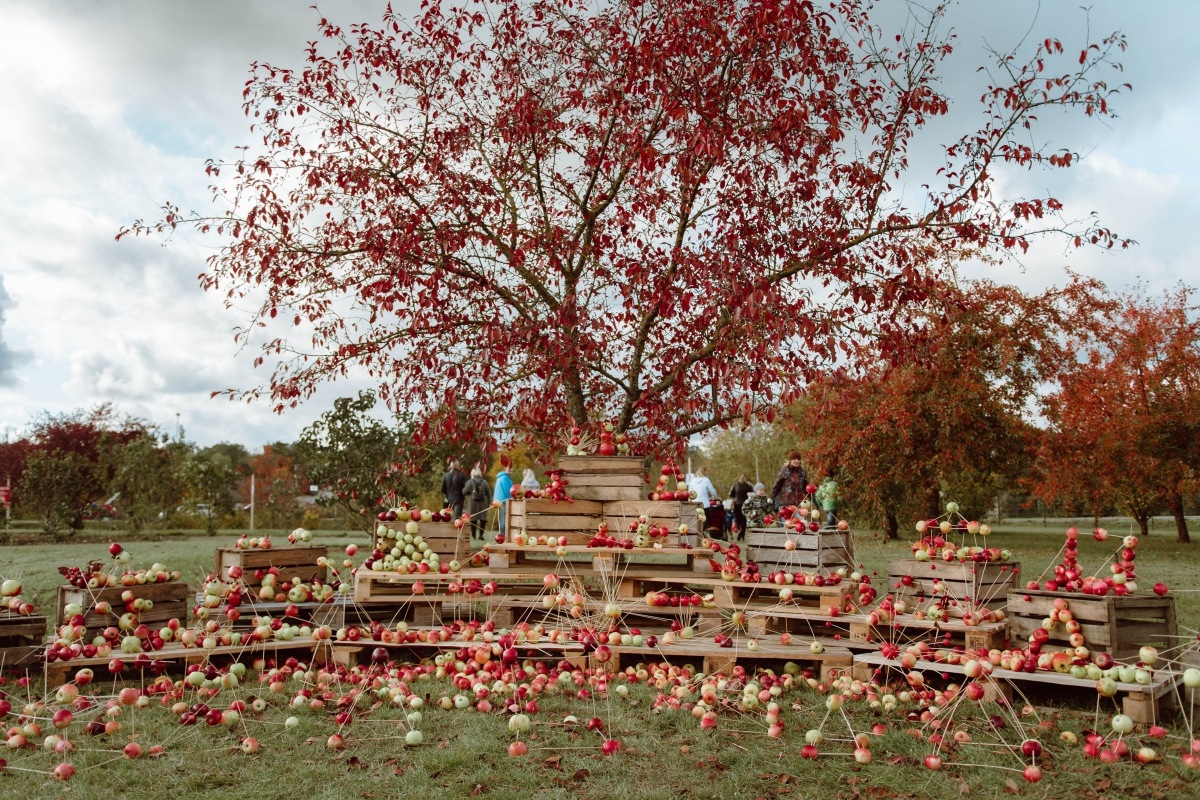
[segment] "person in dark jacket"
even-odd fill
[[[453,509],[454,519],[461,517],[463,512],[464,496],[464,486],[467,480],[466,475],[462,472],[460,464],[456,459],[450,462],[450,470],[444,475],[441,486],[441,490],[447,506]]]
[[[737,530],[731,537],[736,538],[738,534],[744,534],[747,528],[746,519],[743,508],[747,499],[753,492],[753,486],[749,484],[747,475],[743,473],[730,489],[729,497],[732,501],[732,526]]]
[[[798,505],[805,497],[807,493],[808,478],[801,464],[801,456],[798,450],[793,449],[788,453],[787,462],[779,473],[771,491],[771,496],[774,506],[777,511],[785,507]]]
[[[765,524],[765,517],[773,511],[771,501],[767,495],[765,484],[757,483],[754,488],[754,494],[748,497],[742,508],[746,521],[747,528],[762,528]]]
[[[492,504],[492,488],[483,477],[482,470],[477,467],[472,470],[471,477],[464,485],[462,490],[466,500],[466,509],[471,517],[470,529],[473,542],[485,542],[488,512]]]

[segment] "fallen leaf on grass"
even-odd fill
[[[690,747],[687,745],[681,745],[680,750],[681,754],[686,754],[690,753]]]
[[[576,782],[580,782],[587,779],[590,775],[590,771],[586,768],[581,768],[572,776],[572,780]]]
[[[970,794],[971,788],[968,782],[963,782],[959,787],[959,795],[966,795]]]
[[[1112,781],[1109,779],[1102,779],[1095,784],[1094,789],[1096,792],[1103,791],[1110,789],[1112,785]]]
[[[484,787],[480,784],[476,784],[472,790],[471,793],[472,796],[477,796],[481,795],[484,791]]]
[[[887,763],[894,766],[905,765],[916,765],[921,763],[918,758],[902,755],[895,755],[887,758]]]
[[[359,769],[365,769],[368,765],[357,756],[351,756],[346,763],[348,769],[358,768]]]
[[[1020,794],[1020,786],[1011,778],[1005,778],[1004,791],[1010,794]]]

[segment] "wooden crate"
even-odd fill
[[[1008,594],[1008,614],[1012,624],[1014,640],[1026,641],[1050,614],[1057,598],[1065,599],[1075,619],[1080,622],[1080,633],[1084,636],[1086,646],[1094,652],[1106,651],[1119,660],[1137,659],[1140,647],[1149,645],[1165,650],[1178,647],[1176,615],[1173,596],[1101,596],[1041,591],[1013,591]],[[1049,632],[1048,647],[1068,647],[1068,634],[1060,624]]]
[[[611,456],[559,456],[557,463],[558,468],[563,470],[567,481],[566,494],[576,501],[638,501],[646,498],[644,459],[637,457]]]
[[[237,548],[221,548],[216,550],[216,560],[215,575],[218,580],[229,581],[229,568],[239,566],[243,571],[241,581],[245,586],[261,586],[261,578],[255,574],[260,570],[267,570],[274,566],[278,571],[278,582],[300,580],[306,582],[327,580],[327,568],[318,565],[318,559],[328,556],[328,549],[323,546],[289,546],[283,547],[241,549]]]
[[[946,609],[951,616],[961,617],[966,610],[985,608],[992,610],[1003,609],[1008,602],[1008,593],[1016,584],[1016,578],[1020,570],[1020,562],[970,562],[918,561],[914,559],[895,559],[888,562],[888,591],[910,603],[916,602],[923,606],[943,596],[950,599]],[[906,577],[911,579],[911,586],[903,583]]]
[[[746,534],[747,556],[758,565],[764,575],[776,570],[817,572],[827,574],[843,566],[851,570],[855,568],[852,532],[828,528],[815,532],[799,532],[778,528],[749,528]],[[793,550],[786,549],[789,540],[794,546]]]
[[[1002,700],[1011,703],[1015,689],[1019,689],[1022,704],[1035,691],[1048,695],[1053,702],[1076,701],[1083,709],[1094,710],[1096,699],[1095,680],[1088,678],[1075,678],[1067,674],[1040,670],[1030,673],[994,668],[988,677],[979,681],[985,690],[984,700],[995,702]],[[1175,703],[1175,690],[1181,678],[1178,672],[1165,669],[1156,671],[1149,685],[1117,682],[1117,698],[1121,701],[1123,713],[1139,724],[1154,724],[1161,721]],[[863,653],[854,656],[853,678],[864,681],[903,680],[909,671],[896,660],[887,658],[878,653]],[[936,661],[918,660],[911,670],[937,676],[943,680],[956,680],[965,673],[963,663],[953,664]]]
[[[452,522],[418,522],[418,531],[416,535],[420,536],[428,546],[444,560],[459,560],[467,558],[470,554],[470,533],[468,527],[459,528]],[[373,543],[375,548],[391,549],[385,544],[394,540],[383,539],[378,534],[380,527],[404,533],[407,529],[407,521],[378,522]]]
[[[511,500],[507,505],[507,518],[506,529],[510,538],[514,532],[523,532],[530,536],[548,535],[557,536],[566,536],[569,544],[585,544],[590,537],[595,535],[604,516],[604,503],[597,500],[580,500],[555,502],[547,499],[532,498],[524,500]]]
[[[30,669],[41,666],[41,653],[47,630],[47,617],[39,615],[26,616],[15,614],[7,610],[0,610],[0,671],[11,669]]]
[[[136,585],[129,587],[120,585],[101,589],[83,589],[73,586],[60,586],[57,594],[56,625],[62,625],[65,621],[64,609],[67,604],[76,603],[84,608],[84,626],[90,629],[102,628],[116,624],[117,618],[125,612],[125,605],[121,598],[125,591],[131,591],[135,597],[152,601],[154,607],[139,614],[139,622],[149,625],[163,623],[174,618],[186,623],[194,596],[186,584],[179,580],[159,583]],[[112,615],[102,615],[94,611],[95,604],[102,601],[110,603],[114,609]]]

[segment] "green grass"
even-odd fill
[[[235,698],[265,697],[270,704],[263,716],[249,715],[234,728],[179,725],[174,715],[157,704],[121,712],[122,731],[110,736],[90,737],[80,728],[93,712],[81,712],[67,732],[77,746],[69,759],[79,772],[70,784],[51,783],[45,774],[63,757],[37,748],[0,752],[11,768],[0,773],[0,798],[187,797],[413,798],[452,797],[517,798],[782,798],[993,797],[1006,795],[1008,778],[1022,797],[1145,798],[1200,796],[1189,776],[1180,774],[1178,756],[1188,731],[1177,723],[1171,738],[1153,745],[1170,759],[1162,765],[1103,764],[1083,759],[1080,748],[1059,742],[1060,729],[1080,733],[1093,724],[1093,715],[1082,710],[1042,709],[1041,717],[1050,727],[1039,734],[1005,728],[1007,742],[1036,734],[1047,748],[1045,781],[1032,786],[1008,769],[1019,765],[1016,758],[980,747],[961,747],[938,774],[919,766],[932,747],[906,732],[915,725],[898,713],[875,713],[862,703],[847,704],[851,726],[859,732],[880,721],[888,730],[872,744],[875,762],[860,769],[849,756],[845,722],[834,716],[822,726],[827,740],[817,761],[798,758],[805,731],[821,725],[826,697],[804,686],[781,697],[784,737],[769,739],[761,712],[722,711],[717,729],[705,732],[686,711],[652,711],[656,691],[638,682],[624,699],[614,691],[587,701],[560,692],[543,693],[525,758],[509,759],[505,748],[513,739],[503,715],[440,709],[429,703],[422,709],[425,744],[414,749],[403,746],[404,714],[390,703],[366,695],[347,733],[349,746],[339,754],[325,748],[325,739],[337,729],[329,711],[293,710],[288,704],[298,686],[294,680],[281,694],[271,693],[249,676],[239,689],[223,691],[211,704],[224,708]],[[0,576],[19,575],[40,612],[52,613],[58,565],[80,565],[107,556],[102,542],[0,547]],[[1196,596],[1199,546],[1175,545],[1173,530],[1160,529],[1138,547],[1139,580],[1144,586],[1162,579],[1174,588],[1181,626],[1193,632],[1200,617]],[[159,561],[181,572],[194,588],[212,565],[214,548],[231,544],[239,534],[222,531],[216,538],[191,535],[128,543],[136,567]],[[1053,522],[1048,530],[1034,524],[1003,525],[991,536],[996,545],[1013,549],[1026,577],[1035,576],[1055,561],[1065,525]],[[887,560],[908,555],[907,542],[886,543],[857,532],[857,553],[866,570],[884,575]],[[600,735],[560,724],[566,714],[601,718],[626,749],[611,758],[599,754]],[[983,710],[962,704],[953,717],[980,742],[989,736]],[[1079,549],[1084,568],[1098,566],[1118,544],[1113,538],[1103,545],[1086,539]],[[167,747],[163,757],[133,761],[120,757],[120,748],[130,741]],[[432,700],[455,690],[443,679],[416,680],[414,690]],[[321,531],[315,541],[337,550],[365,535]],[[235,748],[247,734],[261,740],[261,752],[247,757]],[[9,685],[17,710],[40,690]],[[102,706],[115,689],[100,683],[96,700]],[[295,730],[281,724],[292,713],[302,722]],[[350,687],[331,683],[333,698],[345,695]]]

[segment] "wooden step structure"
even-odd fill
[[[940,560],[893,559],[888,561],[888,592],[909,604],[911,610],[945,599],[944,608],[950,616],[957,617],[980,608],[993,610],[1004,609],[1008,603],[1008,592],[1015,588],[1020,569],[1020,562],[947,562]]]
[[[47,618],[42,615],[19,615],[5,609],[0,611],[0,672],[11,670],[41,670],[43,645],[47,632]]]
[[[730,647],[718,646],[711,637],[703,639],[677,640],[669,644],[658,643],[655,647],[609,646],[612,658],[603,664],[606,669],[617,671],[641,663],[668,663],[679,666],[691,663],[706,675],[729,674],[735,666],[741,665],[749,672],[761,668],[769,668],[781,672],[784,664],[792,662],[809,669],[823,682],[832,679],[835,674],[850,672],[853,664],[853,654],[845,647],[825,646],[822,653],[812,653],[811,642],[798,640],[790,645],[758,643],[753,651],[749,646],[749,640],[736,642]],[[592,655],[593,666],[600,665]]]
[[[84,626],[93,630],[115,625],[118,617],[125,612],[125,602],[121,599],[126,591],[131,592],[134,597],[152,601],[153,607],[138,613],[139,622],[152,626],[174,619],[186,622],[194,595],[183,581],[168,581],[127,586],[119,585],[97,589],[86,589],[73,586],[60,586],[57,591],[56,614],[56,625],[60,626],[66,622],[64,608],[69,604],[77,604],[83,607]],[[113,610],[109,615],[96,613],[94,606],[101,601],[110,603]]]
[[[619,574],[635,568],[640,576],[649,569],[652,573],[659,570],[665,573],[711,575],[713,571],[709,561],[713,553],[708,550],[665,546],[658,548],[589,547],[585,545],[557,546],[507,543],[488,546],[488,567],[494,571],[543,566],[551,571],[557,562],[583,556],[591,560],[590,571],[594,573]],[[577,572],[589,570],[586,566],[572,566]]]
[[[511,500],[507,505],[507,529],[510,542],[515,531],[524,533],[529,540],[540,536],[565,537],[569,545],[585,545],[597,532],[602,523],[608,526],[608,535],[618,538],[631,538],[630,525],[644,516],[651,525],[668,527],[671,531],[668,538],[656,540],[667,546],[676,546],[679,541],[678,528],[683,520],[683,503],[672,501],[626,500],[594,500],[554,501],[538,497],[520,500]]]
[[[556,460],[556,468],[562,470],[567,481],[566,494],[574,500],[611,501],[638,501],[646,498],[645,459],[637,456],[574,456],[560,455]]]
[[[1165,650],[1178,646],[1178,630],[1173,597],[1150,595],[1086,595],[1075,592],[1022,591],[1014,590],[1007,595],[1007,611],[1013,627],[1013,640],[1026,641],[1051,613],[1057,600],[1062,598],[1078,623],[1087,647],[1094,652],[1108,652],[1118,660],[1137,660],[1140,647],[1148,645]],[[1049,638],[1043,649],[1067,648],[1069,635],[1062,625],[1058,625],[1049,631]]]
[[[1073,677],[1067,674],[1038,670],[1031,673],[994,668],[987,679],[979,681],[985,688],[984,700],[1011,702],[1017,692],[1023,693],[1045,692],[1056,702],[1072,698],[1085,707],[1095,706],[1097,696],[1095,680]],[[1170,670],[1162,670],[1154,673],[1150,684],[1118,682],[1116,699],[1120,700],[1121,711],[1137,723],[1154,724],[1164,719],[1174,706],[1181,673]],[[878,653],[861,653],[854,656],[853,677],[866,681],[902,679],[909,671],[896,660],[886,658]],[[965,677],[963,663],[953,664],[936,661],[918,660],[912,669],[948,680],[960,681]]]
[[[229,569],[236,566],[242,568],[241,583],[248,587],[262,586],[260,573],[274,568],[278,571],[277,583],[300,581],[310,583],[315,580],[327,581],[327,568],[318,563],[320,559],[328,557],[328,548],[323,546],[290,546],[267,548],[221,548],[216,550],[214,575],[217,580],[230,581]]]
[[[476,646],[484,643],[479,639],[469,642],[457,639],[440,642],[393,642],[387,643],[371,639],[360,639],[356,641],[335,641],[331,643],[334,661],[346,665],[358,663],[376,648],[385,648],[392,659],[414,658],[418,661],[432,659],[440,653],[455,653],[462,648]],[[587,658],[581,645],[576,642],[557,642],[541,641],[534,643],[525,641],[512,643],[522,659],[567,661],[575,666],[586,666]],[[493,640],[493,656],[500,656],[498,642]]]
[[[765,575],[775,571],[802,572],[829,574],[841,567],[851,570],[856,568],[852,533],[848,530],[843,531],[833,527],[825,527],[816,532],[790,530],[780,527],[767,528],[750,528],[745,532],[746,557],[759,565],[760,572]]]

